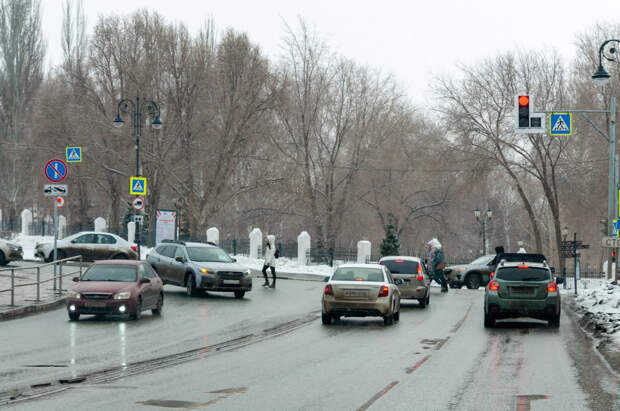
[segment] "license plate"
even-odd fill
[[[231,285],[234,284],[238,284],[241,282],[238,280],[223,280],[223,284]]]
[[[85,307],[106,307],[107,304],[104,302],[86,302],[85,305]]]
[[[512,286],[511,291],[516,294],[533,295],[534,293],[534,288],[528,287],[513,287]]]
[[[366,296],[366,292],[365,291],[349,290],[345,290],[344,293],[345,296],[352,297],[357,297]]]

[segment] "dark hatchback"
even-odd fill
[[[128,314],[131,319],[140,319],[142,311],[150,309],[155,316],[161,314],[164,300],[162,281],[148,263],[140,261],[105,260],[96,262],[88,268],[81,278],[76,277],[72,279],[78,283],[67,293],[67,307],[69,319],[76,322],[82,314],[107,315],[123,315]]]

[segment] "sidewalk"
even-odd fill
[[[79,275],[79,267],[74,265],[63,265],[64,275],[62,280],[63,292],[58,289],[59,283],[57,283],[57,290],[54,290],[53,273],[53,266],[39,267],[39,278],[40,282],[37,301],[37,272],[36,267],[41,265],[34,261],[11,262],[8,266],[0,267],[0,321],[17,318],[22,316],[55,308],[64,303],[67,289],[72,284],[71,279],[74,275]],[[14,269],[14,284],[13,305],[11,305],[11,269]]]

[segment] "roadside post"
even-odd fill
[[[53,256],[54,260],[53,275],[53,289],[55,293],[57,289],[57,250],[58,228],[58,208],[64,205],[64,196],[67,192],[67,185],[57,184],[44,185],[44,194],[47,196],[56,196],[54,203],[54,247]],[[67,177],[68,168],[66,163],[62,160],[57,158],[53,158],[46,163],[44,167],[44,173],[47,179],[53,183],[59,183]]]

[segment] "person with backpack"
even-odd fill
[[[264,264],[262,270],[264,277],[265,281],[263,287],[275,288],[276,282],[275,261],[278,253],[275,246],[275,240],[274,236],[268,235],[265,239]],[[272,282],[270,286],[268,279],[267,268],[270,268],[272,275]]]

